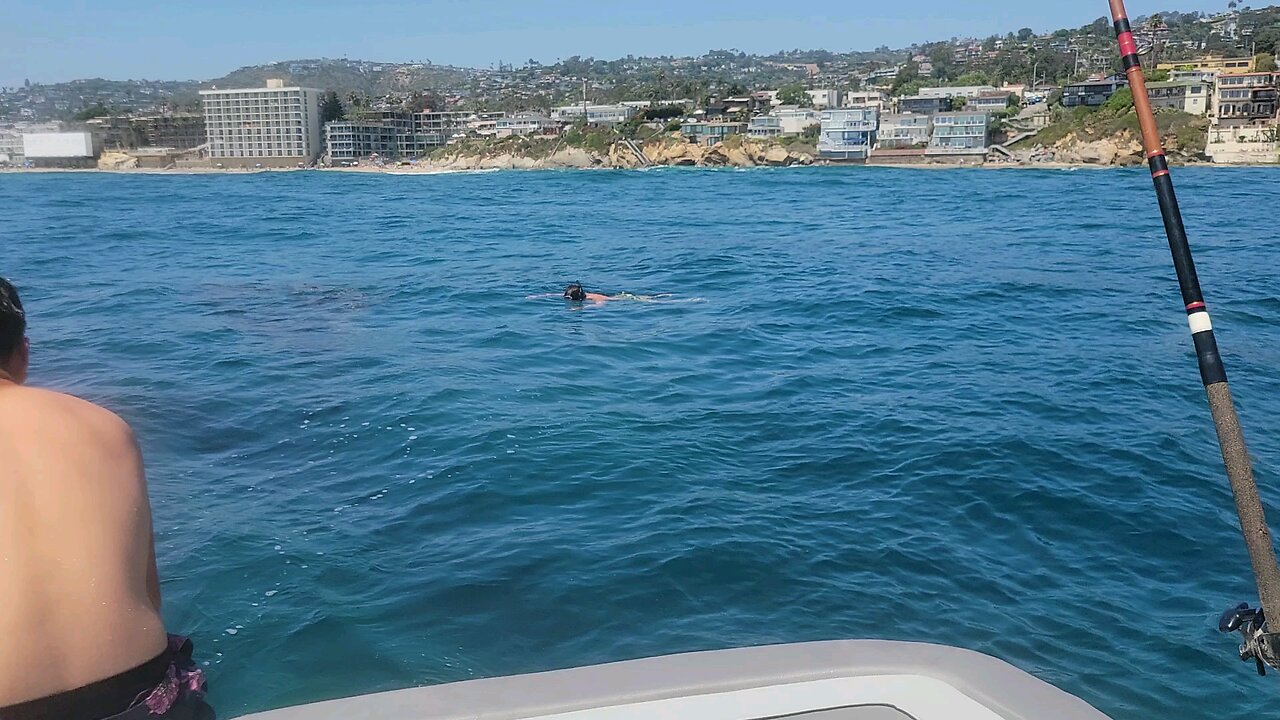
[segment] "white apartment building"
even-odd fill
[[[285,87],[281,80],[269,80],[264,88],[201,91],[211,161],[216,164],[244,167],[285,167],[311,163],[318,159],[324,150],[319,105],[320,90],[300,87]]]
[[[0,128],[0,165],[21,165],[25,160],[25,155],[23,139],[23,133],[17,129],[9,128]]]

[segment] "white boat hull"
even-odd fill
[[[505,678],[478,680],[327,702],[254,715],[244,720],[761,720],[782,717],[809,720],[1108,720],[1089,704],[990,656],[950,647],[878,641],[836,641],[687,654]]]

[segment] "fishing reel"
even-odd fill
[[[1253,609],[1246,602],[1224,612],[1219,621],[1219,630],[1224,633],[1239,632],[1243,640],[1240,649],[1241,660],[1245,662],[1254,661],[1259,675],[1265,677],[1267,665],[1280,670],[1280,633],[1273,633],[1268,631],[1266,619],[1263,609]]]

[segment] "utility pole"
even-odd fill
[[[584,77],[582,84],[582,95],[584,127],[589,127],[588,110],[587,79]]]

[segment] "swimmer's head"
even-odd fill
[[[576,302],[580,302],[586,300],[586,292],[580,283],[575,283],[569,285],[564,292],[564,298]]]

